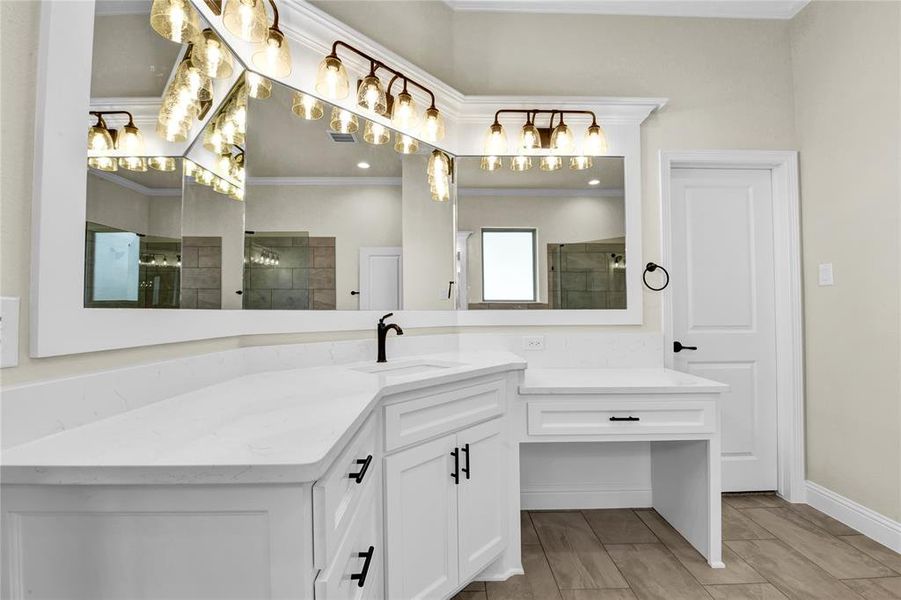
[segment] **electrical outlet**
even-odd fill
[[[830,286],[834,285],[833,271],[833,267],[832,263],[823,263],[818,265],[818,286]]]
[[[523,349],[528,350],[535,351],[544,350],[545,346],[545,341],[544,336],[523,336]]]

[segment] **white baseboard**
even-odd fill
[[[612,508],[643,508],[652,506],[652,500],[651,489],[619,489],[601,485],[586,485],[582,486],[574,485],[549,485],[521,489],[521,509],[526,510],[587,509]]]
[[[811,481],[806,481],[807,504],[841,522],[897,552],[901,553],[901,523],[876,512]]]

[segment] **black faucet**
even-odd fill
[[[393,323],[387,324],[383,321],[388,318],[393,316],[393,313],[389,313],[380,318],[377,326],[378,342],[378,352],[377,363],[383,363],[387,362],[385,350],[386,342],[388,331],[393,329],[397,335],[403,335],[403,331],[398,325]]]

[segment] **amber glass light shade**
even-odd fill
[[[229,197],[235,200],[240,201],[244,201],[244,191],[245,193],[244,187],[235,186],[229,194]]]
[[[588,156],[575,156],[570,159],[570,168],[573,170],[583,170],[590,169],[593,164],[592,158]]]
[[[90,157],[87,162],[89,167],[95,169],[108,172],[116,172],[118,169],[118,163],[116,158],[112,157]]]
[[[196,174],[198,168],[196,164],[192,161],[188,159],[183,159],[182,163],[183,165],[183,175],[186,177],[194,177]]]
[[[608,143],[606,134],[603,128],[599,125],[595,123],[587,129],[582,148],[585,155],[590,156],[601,156],[606,154],[608,150]]]
[[[300,92],[295,92],[293,96],[292,111],[298,116],[306,120],[317,120],[323,118],[324,112],[322,103],[316,98]]]
[[[113,150],[114,144],[112,137],[110,133],[102,119],[98,117],[98,123],[89,128],[87,142],[88,150],[95,152],[105,152]]]
[[[242,40],[253,43],[261,43],[266,39],[268,28],[268,22],[264,2],[267,0],[226,0],[222,17],[227,30]]]
[[[253,98],[262,100],[270,97],[272,84],[270,80],[256,73],[249,71],[245,72],[245,81],[249,96]]]
[[[495,156],[482,156],[480,163],[480,169],[487,171],[495,171],[501,168],[503,164],[501,157]]]
[[[220,115],[209,124],[204,131],[203,142],[203,147],[214,154],[221,155],[227,152],[229,142],[225,140],[220,123],[224,115]]]
[[[334,107],[332,111],[330,122],[330,128],[334,131],[340,133],[355,133],[359,128],[359,121],[356,115],[338,107]]]
[[[540,161],[540,169],[543,171],[554,171],[558,170],[562,168],[562,159],[557,156],[543,156]]]
[[[530,170],[532,167],[532,159],[528,156],[520,155],[512,158],[511,161],[511,170],[515,172],[522,172]]]
[[[145,158],[141,157],[130,156],[128,157],[123,157],[118,159],[118,164],[121,168],[137,172],[146,172],[148,168]]]
[[[486,133],[483,145],[484,155],[490,156],[502,155],[508,153],[508,141],[503,127],[500,123],[496,122],[491,125]]]
[[[192,42],[196,39],[200,32],[199,17],[191,5],[189,0],[154,0],[151,7],[150,22],[152,29],[166,39],[180,44]]]
[[[436,179],[448,175],[450,171],[450,164],[449,157],[439,150],[433,150],[428,162],[427,170],[429,181],[432,182]]]
[[[187,137],[189,132],[189,125],[180,121],[161,118],[158,122],[156,128],[157,134],[167,141],[174,142],[182,142],[187,141]]]
[[[412,154],[417,152],[419,148],[419,142],[416,138],[397,132],[394,148],[398,153],[405,154]]]
[[[178,67],[173,83],[176,96],[183,98],[190,98],[197,101],[212,100],[212,86],[210,78],[193,65],[191,59],[184,59]]]
[[[233,59],[230,51],[215,32],[211,29],[207,28],[200,33],[191,53],[191,63],[206,76],[215,79],[220,79],[230,77],[233,71]]]
[[[144,144],[143,135],[139,129],[134,125],[133,121],[129,121],[117,135],[116,148],[121,152],[130,155],[140,155],[144,153]]]
[[[550,145],[553,152],[559,155],[571,154],[575,148],[575,139],[572,131],[565,123],[561,122],[553,131],[551,135]]]
[[[244,165],[244,153],[239,153],[231,158],[230,176],[233,180],[239,183],[243,186],[246,180],[246,171]]]
[[[291,73],[292,65],[289,43],[281,31],[273,27],[269,28],[266,40],[252,56],[251,60],[255,67],[261,71],[273,77],[286,77]]]
[[[212,172],[201,167],[197,166],[194,174],[194,178],[196,182],[202,185],[207,186],[212,185],[215,178],[215,176]]]
[[[531,121],[527,121],[523,127],[520,136],[519,145],[519,149],[524,152],[530,153],[535,151],[541,149],[541,143],[540,134],[536,126]]]
[[[323,97],[331,100],[343,99],[347,97],[349,93],[349,85],[347,72],[341,60],[336,56],[331,55],[324,58],[318,68],[315,85],[315,89],[318,94]]]
[[[228,195],[232,192],[233,186],[224,179],[220,177],[216,177],[213,181],[212,186],[215,191],[221,194]]]
[[[387,96],[384,88],[379,78],[371,73],[361,81],[357,91],[357,104],[362,108],[379,115],[387,115]]]
[[[381,124],[370,121],[366,121],[364,128],[364,132],[363,139],[368,143],[376,145],[381,145],[390,142],[391,134],[389,129]]]
[[[446,130],[443,116],[436,107],[431,107],[426,110],[421,132],[421,136],[425,142],[435,143],[442,140],[445,136]]]
[[[147,165],[152,169],[163,172],[171,172],[175,171],[176,165],[175,157],[159,156],[147,158]]]
[[[394,101],[391,117],[393,126],[401,130],[414,131],[419,121],[418,107],[412,96],[407,92],[403,90]]]
[[[446,174],[435,179],[430,185],[430,189],[433,201],[440,202],[447,202],[450,197],[450,177]]]

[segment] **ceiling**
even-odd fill
[[[328,134],[331,109],[327,104],[323,119],[308,121],[297,117],[292,111],[293,90],[273,83],[272,96],[265,100],[250,99],[247,119],[246,160],[248,177],[400,177],[402,173],[402,156],[393,149],[393,143],[373,145],[363,141],[364,119],[360,118],[360,129],[355,135],[355,143],[336,143]],[[421,143],[419,153],[426,154],[432,149]],[[371,167],[363,170],[356,165],[361,162],[367,162]]]
[[[504,168],[491,172],[480,169],[480,157],[461,157],[456,160],[457,170],[457,186],[465,188],[575,190],[622,190],[624,186],[623,158],[617,157],[594,158],[592,169],[575,171],[566,167],[557,171],[549,172],[541,171],[538,167],[538,158],[534,159],[532,169],[524,172],[514,172],[509,167],[509,159],[504,159]],[[601,182],[594,186],[587,184],[592,179],[597,179]]]
[[[649,16],[725,18],[768,19],[791,19],[811,0],[444,0],[453,10],[468,11],[516,12],[522,13],[624,15]]]

